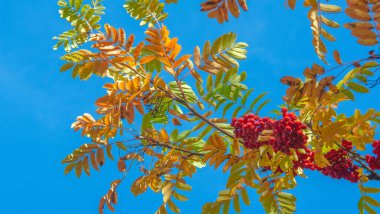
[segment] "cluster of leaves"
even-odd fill
[[[161,3],[157,0],[126,0],[124,7],[130,15],[133,18],[137,20],[141,20],[140,25],[147,25],[151,27],[152,26],[158,22],[162,21],[166,18],[168,14],[164,12],[163,13],[164,7],[164,3]]]
[[[133,34],[128,35],[124,29],[105,24],[102,29],[97,23],[104,7],[100,5],[100,1],[92,1],[92,7],[78,0],[68,2],[60,0],[60,14],[72,24],[76,33],[83,32],[83,39],[73,38],[59,40],[66,50],[77,49],[61,58],[67,63],[61,67],[61,71],[72,71],[72,76],[86,81],[94,74],[111,81],[104,85],[105,95],[96,100],[98,119],[88,114],[78,117],[71,127],[76,131],[82,130],[82,136],[89,138],[91,142],[81,145],[62,161],[66,164],[65,175],[73,170],[79,178],[83,172],[90,176],[90,165],[97,171],[105,162],[105,156],[116,161],[116,165],[122,176],[111,183],[109,191],[100,199],[99,212],[103,214],[104,206],[113,211],[118,201],[117,189],[132,167],[140,166],[141,175],[132,182],[131,191],[135,196],[144,193],[149,189],[163,195],[163,201],[155,213],[181,212],[174,200],[187,201],[183,191],[190,191],[189,179],[202,167],[209,166],[230,174],[224,190],[220,191],[216,201],[206,203],[203,207],[203,213],[228,213],[231,205],[236,212],[240,212],[240,201],[250,205],[248,189],[255,189],[267,213],[294,213],[296,209],[296,197],[287,192],[297,186],[296,177],[306,177],[302,168],[294,165],[298,158],[298,152],[291,148],[288,155],[266,144],[254,149],[244,147],[241,139],[237,138],[227,118],[235,117],[251,113],[259,114],[261,109],[269,103],[264,92],[252,98],[253,91],[244,82],[248,75],[240,70],[239,61],[246,59],[248,44],[238,41],[235,33],[224,34],[212,42],[207,41],[202,48],[195,47],[193,54],[183,54],[178,38],[172,37],[169,30],[162,22],[168,16],[163,11],[164,4],[154,0],[128,0],[124,5],[129,15],[148,27],[143,41],[136,42]],[[350,116],[338,112],[337,108],[340,102],[354,100],[355,93],[367,93],[371,85],[371,79],[379,68],[379,56],[373,53],[365,59],[345,64],[346,68],[337,75],[324,76],[330,71],[315,63],[304,71],[305,80],[287,76],[280,81],[289,86],[284,97],[285,105],[297,113],[299,120],[308,127],[305,133],[308,137],[307,148],[314,152],[315,163],[322,168],[330,165],[324,154],[341,146],[342,138],[351,141],[356,150],[349,151],[349,157],[360,166],[360,187],[363,196],[359,203],[359,209],[370,213],[378,203],[366,193],[377,193],[379,189],[362,186],[369,180],[380,180],[379,174],[367,166],[360,152],[364,152],[367,145],[374,141],[377,126],[380,121],[380,112],[370,108],[365,114],[357,110]],[[340,11],[339,7],[310,0],[305,0],[305,6],[310,7],[309,17],[311,21],[314,38],[313,43],[320,58],[324,59],[326,51],[321,36],[329,40],[333,38],[322,26],[339,27],[337,23],[325,17],[323,13],[334,13]],[[235,16],[239,15],[237,3],[246,10],[245,0],[211,0],[201,6],[220,22],[228,20],[228,11]],[[333,55],[341,68],[343,63],[337,51]],[[89,49],[78,49],[78,44],[89,43]],[[296,0],[288,0],[289,7],[294,8]],[[370,2],[373,11],[377,11],[376,2]],[[140,128],[136,128],[135,121],[142,121]],[[271,137],[263,131],[262,138]],[[95,25],[86,25],[90,19]]]
[[[358,43],[364,45],[369,46],[373,46],[379,43],[380,39],[380,33],[379,35],[380,27],[380,2],[376,0],[363,1],[355,0],[348,0],[347,3],[348,6],[345,11],[346,14],[353,19],[358,20],[355,22],[351,22],[344,25],[346,28],[351,30],[351,34],[357,38],[358,38]]]
[[[248,11],[248,6],[247,8],[246,0],[207,0],[201,4],[201,11],[205,11],[208,12],[208,17],[211,18],[215,18],[218,22],[222,24],[224,22],[229,20],[229,13],[235,17],[238,18],[240,14],[240,10],[239,7],[245,11]]]
[[[63,46],[65,50],[69,52],[72,48],[76,48],[87,41],[90,33],[100,28],[99,22],[101,18],[100,17],[104,12],[105,7],[101,4],[102,0],[92,0],[91,4],[83,4],[83,0],[59,0],[58,5],[60,8],[59,12],[61,17],[69,22],[73,28],[53,38],[54,40],[58,40],[56,46],[55,44],[54,49],[57,49],[61,46]]]

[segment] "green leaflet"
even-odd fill
[[[347,88],[348,87],[353,90],[360,93],[368,93],[369,91],[366,87],[354,82],[348,82],[347,84]]]
[[[100,28],[99,22],[101,19],[100,15],[104,14],[105,7],[101,4],[101,0],[95,0],[90,4],[83,4],[83,0],[73,0],[68,2],[65,0],[58,0],[58,6],[60,7],[59,12],[61,18],[66,19],[70,23],[73,28],[57,36],[53,37],[53,39],[58,41],[57,42],[52,49],[56,50],[63,45],[65,51],[69,52],[73,49],[78,48],[82,44],[87,42],[91,33],[95,30]]]
[[[238,60],[246,59],[247,50],[245,49],[249,46],[247,44],[242,42],[236,43],[237,35],[231,32],[218,37],[212,44],[208,40],[204,45],[201,59],[204,63],[198,63],[197,66],[202,70],[212,74],[218,74],[222,72],[226,72],[231,69],[239,67],[239,63]]]
[[[156,0],[128,0],[124,3],[124,7],[129,15],[133,18],[137,20],[141,20],[140,25],[147,25],[151,28],[155,23],[156,25],[159,21],[163,21],[168,15],[167,13],[163,12],[165,4]]]
[[[197,96],[190,86],[185,82],[181,82],[181,86],[183,93],[184,93],[187,100],[192,103],[196,103],[198,101],[198,97]],[[178,85],[175,81],[171,81],[173,82],[169,82],[168,85],[171,91],[178,97],[179,97],[183,98],[181,90]]]

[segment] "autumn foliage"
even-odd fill
[[[89,138],[89,142],[76,149],[63,160],[66,175],[72,171],[79,177],[84,173],[90,176],[91,168],[99,171],[104,164],[109,164],[107,159],[113,160],[121,175],[111,183],[109,191],[100,199],[99,212],[103,214],[105,206],[112,211],[118,202],[118,188],[133,167],[140,168],[141,175],[132,181],[130,189],[135,196],[150,190],[163,193],[163,200],[156,213],[181,212],[177,201],[187,201],[186,192],[191,190],[191,178],[201,167],[220,168],[229,175],[225,188],[220,191],[215,201],[203,204],[203,213],[228,213],[231,205],[235,212],[240,212],[240,203],[251,204],[247,189],[255,189],[266,212],[271,213],[294,213],[296,209],[296,197],[287,191],[297,187],[297,180],[306,178],[307,170],[315,170],[326,176],[356,183],[362,195],[357,205],[360,213],[375,213],[380,204],[370,195],[380,193],[380,189],[368,186],[369,181],[380,182],[380,144],[378,140],[380,113],[375,107],[365,112],[357,111],[344,115],[339,108],[343,102],[353,102],[360,93],[369,93],[371,88],[380,83],[378,72],[380,56],[378,52],[370,51],[367,56],[344,63],[336,49],[330,53],[336,61],[334,66],[325,65],[328,52],[326,42],[337,40],[327,29],[339,28],[340,24],[333,20],[335,13],[344,11],[347,21],[344,25],[359,44],[379,49],[380,33],[380,2],[376,0],[348,0],[338,6],[329,1],[304,0],[302,5],[310,10],[306,15],[310,21],[312,44],[322,63],[314,63],[304,70],[301,77],[285,76],[278,81],[289,88],[284,92],[282,110],[276,109],[266,116],[261,115],[260,110],[269,103],[266,93],[256,94],[246,83],[247,73],[239,71],[239,61],[246,59],[248,44],[237,41],[237,35],[231,32],[220,36],[214,41],[208,41],[200,47],[196,46],[193,53],[183,53],[178,38],[172,36],[164,21],[170,15],[165,12],[165,5],[177,0],[126,0],[124,7],[129,15],[146,27],[144,41],[137,41],[134,34],[108,24],[101,25],[101,16],[105,10],[101,0],[84,1],[80,0],[59,0],[59,15],[71,24],[71,29],[55,37],[55,49],[63,47],[67,53],[62,58],[65,62],[60,71],[71,71],[73,77],[87,81],[93,74],[109,80],[103,87],[106,92],[95,101],[97,116],[85,113],[72,124],[73,130],[81,132],[83,137]],[[229,20],[230,15],[238,18],[248,7],[245,0],[208,0],[200,4],[202,10],[221,24]],[[296,8],[296,0],[288,0],[287,5],[292,9]],[[136,128],[135,121],[141,121],[141,127]],[[86,44],[87,49],[79,49]]]

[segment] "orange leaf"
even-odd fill
[[[140,64],[145,64],[155,59],[157,57],[155,56],[145,56],[140,59]]]
[[[123,57],[116,57],[111,60],[112,62],[117,63],[131,62],[135,61],[133,60],[135,59],[130,56],[127,56]]]
[[[129,52],[134,42],[134,36],[135,35],[131,34],[128,39],[126,44],[125,49],[128,53]]]
[[[176,125],[182,125],[180,121],[176,118],[173,118],[172,121],[173,124]]]
[[[175,62],[173,66],[173,68],[175,68],[182,64],[182,63],[191,57],[191,56],[189,53],[188,55],[184,55],[181,57],[176,61]]]
[[[169,140],[169,136],[167,132],[165,131],[167,130],[161,129],[160,134],[160,141],[165,143],[166,142],[170,141]]]
[[[140,114],[144,115],[144,108],[141,102],[141,100],[138,100],[134,102],[134,105],[136,109],[137,109]]]
[[[143,49],[144,45],[144,42],[142,42],[138,44],[134,50],[133,53],[134,58],[137,59],[140,54],[142,49]]]
[[[134,121],[134,115],[135,117],[134,111],[134,107],[133,102],[129,102],[128,106],[126,108],[126,118],[129,124],[132,124]]]

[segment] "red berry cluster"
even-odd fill
[[[258,148],[264,144],[268,145],[272,145],[275,151],[281,151],[286,154],[290,154],[290,148],[296,149],[305,148],[307,137],[303,134],[303,130],[306,129],[306,126],[297,120],[297,116],[293,113],[288,113],[286,108],[282,109],[283,114],[283,118],[279,120],[275,121],[266,117],[262,118],[256,115],[252,114],[248,114],[241,118],[233,118],[231,124],[234,128],[235,135],[239,138],[243,138],[244,146],[248,148]],[[272,130],[275,135],[266,141],[262,141],[258,142],[259,137],[264,130]]]
[[[377,157],[367,154],[366,156],[366,160],[369,165],[369,167],[373,170],[375,170],[380,169],[380,140],[376,140],[378,141],[374,141],[374,144],[373,142],[372,147],[375,149],[372,151],[376,156]]]
[[[258,139],[264,130],[272,130],[274,121],[266,117],[262,118],[256,115],[252,114],[248,114],[241,118],[233,118],[232,121],[231,126],[233,126],[236,137],[241,138],[243,139],[244,145],[245,147],[249,148],[256,149],[265,144],[267,144],[270,142],[257,142]]]
[[[313,170],[317,170],[328,176],[339,179],[342,178],[346,179],[352,182],[358,182],[359,178],[358,166],[354,165],[348,155],[347,150],[352,150],[352,143],[345,140],[342,141],[343,148],[337,150],[333,149],[326,153],[325,156],[331,165],[323,168],[319,167],[315,164],[314,157],[315,153],[310,150],[307,146],[307,137],[303,132],[307,127],[299,121],[294,113],[288,113],[287,109],[282,108],[283,118],[275,121],[266,117],[262,118],[253,114],[248,114],[241,118],[233,118],[231,124],[234,128],[235,135],[239,138],[243,139],[244,145],[246,148],[256,149],[264,145],[271,145],[275,151],[280,151],[290,156],[290,149],[294,149],[298,157],[297,161],[293,161],[295,170],[299,167]],[[266,141],[258,141],[259,137],[265,129],[273,132],[273,135]],[[378,158],[371,157],[372,159],[376,159],[378,165],[375,165],[380,168],[380,144],[379,142],[373,147],[376,147],[373,153],[378,154]],[[275,172],[283,172],[279,167]],[[270,167],[265,167],[265,169],[270,169]]]
[[[343,139],[342,145],[345,149],[341,148],[336,150],[334,149],[331,150],[325,154],[325,158],[329,161],[330,165],[326,167],[317,169],[320,171],[325,175],[333,178],[340,179],[346,179],[352,182],[357,182],[359,181],[359,177],[358,166],[357,166],[353,164],[351,159],[349,158],[347,150],[351,150],[352,148],[352,143],[348,141],[344,140]]]
[[[296,153],[298,157],[298,161],[294,161],[294,168],[300,167],[303,168],[314,170],[319,169],[316,165],[314,159],[315,152],[312,152],[309,148],[305,148],[304,151],[306,152],[302,153],[301,154],[298,150]]]
[[[293,113],[288,113],[286,108],[282,108],[283,118],[274,122],[274,129],[275,139],[273,147],[275,151],[280,151],[286,154],[290,155],[290,148],[297,149],[306,149],[307,137],[302,131],[308,127],[297,120],[297,116]]]

